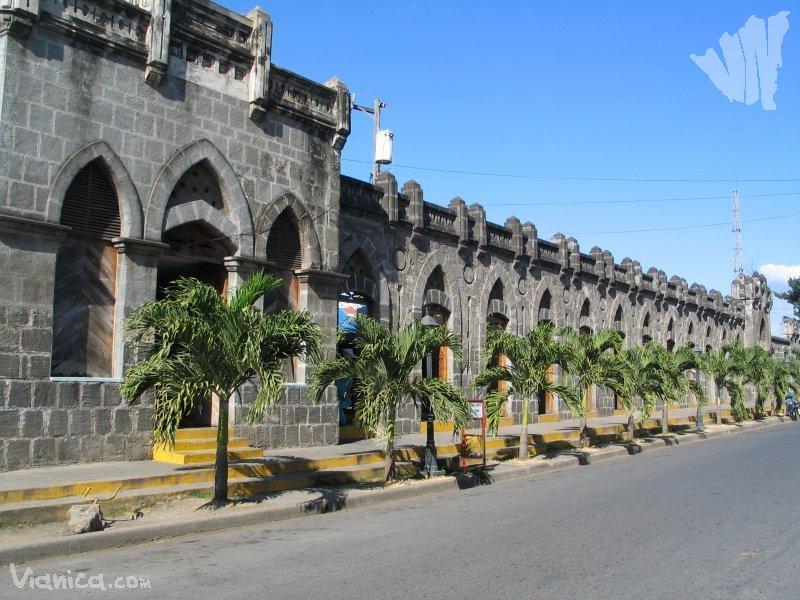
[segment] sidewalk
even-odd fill
[[[106,514],[120,514],[170,499],[187,495],[210,497],[213,489],[214,463],[180,465],[151,461],[103,462],[48,467],[0,473],[0,525],[27,522],[62,521],[73,504],[98,499]],[[384,460],[379,443],[372,438],[331,446],[264,450],[263,457],[233,462],[229,466],[229,492],[232,497],[272,494],[317,486],[362,485],[383,482]],[[571,446],[578,441],[578,421],[529,424],[529,447],[533,455]],[[424,457],[425,435],[419,433],[397,437],[396,448],[399,473],[409,476],[417,475],[417,466]],[[520,425],[502,427],[497,436],[486,438],[486,456],[489,463],[517,457]],[[624,432],[625,415],[590,419],[589,428],[595,443],[618,441]],[[460,436],[455,437],[450,433],[439,433],[435,436],[440,464],[457,466],[461,452]],[[670,410],[670,425],[673,429],[693,427],[694,408]],[[467,441],[472,455],[481,450],[479,431],[471,430]],[[654,433],[660,426],[659,419],[651,419],[643,427]],[[469,460],[473,465],[481,460],[473,458]]]
[[[656,436],[640,440],[635,446],[616,444],[582,450],[543,455],[524,461],[515,460],[493,465],[486,480],[467,475],[404,482],[390,486],[352,487],[327,487],[321,486],[289,491],[235,503],[220,510],[207,510],[204,499],[184,498],[176,503],[145,510],[146,516],[140,521],[115,522],[106,531],[77,535],[66,534],[63,524],[52,523],[26,527],[0,536],[0,565],[22,562],[54,555],[83,552],[155,540],[160,538],[190,534],[293,518],[434,493],[442,493],[511,479],[581,467],[599,462],[711,439],[788,421],[781,417],[770,417],[763,421],[748,421],[735,425],[710,426],[704,436],[685,430],[666,437]]]
[[[150,477],[162,477],[199,470],[208,465],[190,465],[184,466],[145,460],[83,463],[4,472],[0,472],[0,503],[8,501],[10,491],[34,488],[67,486],[82,483],[102,482],[112,480],[132,480]],[[264,450],[265,461],[285,462],[301,459],[309,461],[369,453],[380,451],[380,445],[375,439],[365,439],[332,446],[297,447]],[[577,431],[580,422],[574,420],[549,423],[533,423],[528,426],[529,435]],[[396,445],[397,449],[424,446],[426,442],[425,434],[398,435]],[[615,416],[592,418],[588,425],[595,427],[626,424],[627,416]],[[670,421],[695,416],[695,408],[670,410]],[[435,437],[437,446],[445,447],[459,441],[449,433],[437,433]],[[519,436],[520,425],[500,427],[497,438]],[[479,435],[480,430],[468,430],[469,435]]]

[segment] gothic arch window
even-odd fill
[[[552,305],[552,295],[549,289],[546,289],[541,297],[538,308],[537,317],[537,322],[549,322],[551,323],[555,320],[551,309]]]
[[[504,299],[504,287],[502,282],[499,278],[493,286],[490,292],[488,299],[490,303],[493,300],[498,300],[502,302]]]
[[[447,347],[440,347],[423,361],[423,378],[434,378],[449,379],[449,353]],[[450,313],[447,307],[436,304],[427,304],[422,307],[423,313],[423,322],[440,325],[446,325],[450,317]],[[444,273],[441,266],[436,266],[427,279],[425,287],[425,297],[431,291],[438,291],[444,294],[446,290]]]
[[[436,266],[429,276],[426,282],[425,291],[434,290],[445,293],[446,291],[444,272],[441,266]]]
[[[643,323],[643,328],[642,343],[646,343],[653,340],[651,333],[650,328],[651,319],[649,311],[645,316]]]
[[[120,235],[120,215],[117,193],[105,163],[99,158],[87,164],[75,177],[65,193],[60,223],[71,227],[68,237],[60,246],[56,259],[54,290],[51,376],[111,377],[113,372],[114,318],[116,298],[117,253],[110,240]]]
[[[588,299],[586,299],[582,305],[580,316],[588,318],[590,316],[590,312],[591,308],[590,303]]]
[[[675,346],[675,341],[673,336],[674,332],[674,323],[671,317],[668,322],[667,329],[667,337],[666,346],[669,351],[673,350]]]
[[[591,305],[588,298],[584,300],[584,301],[581,307],[580,314],[580,322],[579,330],[580,334],[584,335],[588,335],[592,333],[592,329],[588,322],[591,312]]]
[[[288,208],[280,214],[271,227],[268,235],[266,253],[267,260],[271,261],[281,270],[289,270],[300,269],[302,262],[302,247],[297,220]]]
[[[302,246],[298,223],[292,211],[288,207],[277,217],[270,228],[266,245],[266,258],[274,264],[274,274],[283,279],[283,285],[266,296],[264,302],[264,310],[271,313],[283,310],[298,310],[300,306],[300,284],[295,272],[302,264]],[[295,357],[286,361],[285,370],[288,382],[296,382],[299,377],[300,360]]]
[[[545,290],[540,301],[539,307],[540,311],[542,309],[550,310],[552,302],[552,296],[549,290]]]

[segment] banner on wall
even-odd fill
[[[353,332],[355,328],[355,324],[354,319],[357,314],[368,314],[368,307],[365,303],[347,302],[340,302],[338,304],[338,327],[345,332]]]

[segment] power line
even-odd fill
[[[731,222],[724,222],[691,225],[670,227],[645,228],[641,229],[580,232],[571,232],[567,234],[572,236],[583,235],[615,234],[666,231],[684,230],[724,226],[731,226]],[[791,218],[800,216],[800,212],[787,214],[741,221],[743,223],[751,223]]]
[[[619,182],[663,183],[670,182],[705,183],[733,183],[733,178],[724,179],[680,178],[645,178],[599,177],[575,177],[553,176],[505,173],[459,170],[398,164],[394,163],[392,167],[424,171],[479,176],[522,179],[541,180],[572,181]],[[737,179],[738,182],[758,183],[767,182],[799,182],[800,178],[773,179],[765,178],[757,179]],[[366,164],[372,164],[372,161],[367,161],[356,159],[343,158],[342,161]]]
[[[692,201],[699,200],[706,200],[729,199],[730,195],[721,195],[719,196],[697,196],[642,199],[606,200],[592,200],[568,202],[555,201],[549,202],[521,202],[505,203],[483,202],[483,206],[519,206],[523,207],[534,206],[551,206],[590,205],[651,203]],[[788,192],[786,193],[760,194],[740,195],[740,198],[759,198],[772,197],[793,196],[800,195],[800,192]]]

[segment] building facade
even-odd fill
[[[0,0],[0,423],[0,469],[10,469],[81,461],[147,458],[153,413],[149,401],[129,408],[120,400],[119,380],[136,351],[124,336],[124,321],[137,306],[159,297],[165,285],[181,276],[195,276],[226,293],[256,269],[266,269],[284,278],[284,288],[264,300],[264,309],[306,308],[316,316],[332,354],[340,306],[354,304],[393,328],[428,315],[462,335],[465,351],[463,365],[443,353],[436,362],[436,374],[468,387],[479,367],[480,349],[488,327],[505,327],[522,334],[541,320],[593,330],[617,328],[630,343],[650,338],[668,344],[694,343],[699,349],[735,340],[769,347],[770,291],[761,275],[736,278],[729,297],[625,258],[617,263],[610,252],[596,248],[583,254],[576,240],[559,235],[548,241],[538,238],[535,226],[512,217],[502,225],[487,222],[483,207],[455,198],[446,206],[425,202],[421,186],[411,180],[400,187],[389,172],[372,184],[340,175],[340,154],[350,130],[351,99],[345,85],[335,77],[320,85],[272,63],[272,21],[260,8],[242,16],[206,0],[159,2],[151,0]],[[306,366],[298,361],[286,366],[290,381],[284,399],[264,424],[244,424],[248,394],[231,408],[237,432],[261,447],[335,444],[339,439],[341,415],[335,389],[316,405],[305,397]],[[206,425],[214,422],[214,402],[186,418],[190,424]],[[400,432],[418,429],[419,416],[411,404],[400,418]],[[613,396],[598,391],[594,401],[598,415],[614,412]],[[541,400],[541,414],[566,414],[556,398]]]

